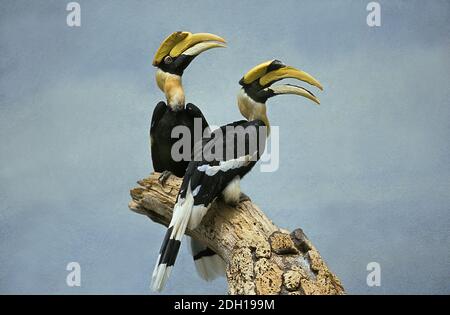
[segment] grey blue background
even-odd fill
[[[248,69],[260,62],[275,58],[310,72],[323,83],[325,91],[317,93],[323,104],[319,107],[293,95],[269,100],[269,120],[280,127],[280,167],[276,173],[253,172],[242,182],[243,190],[280,226],[291,230],[301,226],[351,294],[418,293],[450,294],[450,53],[449,1],[382,1],[382,27],[370,29],[366,23],[366,1],[81,1],[81,28],[69,28],[66,24],[66,1],[7,1],[0,3],[0,293],[130,293],[149,294],[150,275],[164,232],[162,227],[128,210],[129,188],[152,171],[148,146],[148,128],[153,106],[164,97],[155,85],[151,60],[162,39],[175,30],[216,33],[228,40],[229,48],[208,51],[194,61],[184,75],[187,99],[201,107],[210,122],[218,125],[241,118],[236,106],[237,82]],[[197,277],[187,247],[183,247],[165,293],[188,294],[226,294],[226,283],[224,278],[207,284]],[[81,263],[82,287],[73,289],[66,286],[66,265],[72,261]],[[381,287],[371,288],[366,285],[367,264],[373,261],[381,263]]]

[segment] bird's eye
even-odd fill
[[[172,57],[168,56],[167,55],[164,59],[165,64],[169,64],[172,63],[173,60]]]

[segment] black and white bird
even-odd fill
[[[157,85],[164,93],[166,97],[166,102],[159,102],[153,112],[150,130],[150,139],[151,155],[154,171],[161,172],[160,182],[164,184],[165,180],[172,174],[178,177],[183,177],[191,159],[194,143],[201,140],[202,136],[210,130],[206,119],[200,109],[192,103],[185,104],[185,95],[182,83],[182,76],[185,70],[194,58],[204,51],[214,48],[226,47],[224,38],[216,35],[207,33],[199,33],[181,32],[173,32],[162,42],[153,59],[153,65],[157,67],[156,78]],[[173,135],[174,128],[186,127],[190,135],[190,152],[187,159],[174,157],[172,150],[176,142],[181,138]],[[198,241],[191,239],[191,247],[196,252],[200,252],[205,257],[207,255],[216,261],[215,266],[220,263],[214,252]],[[219,275],[212,270],[201,273],[205,280],[211,280]],[[196,119],[201,130],[196,130]]]
[[[283,94],[293,94],[303,96],[319,104],[320,102],[313,93],[302,87],[290,84],[276,85],[272,84],[285,78],[294,78],[308,83],[322,90],[322,86],[317,80],[307,73],[284,64],[277,60],[270,60],[255,67],[246,73],[239,83],[242,87],[238,94],[238,106],[241,113],[246,119],[234,122],[219,128],[212,132],[211,136],[202,140],[202,147],[196,147],[194,159],[190,162],[178,194],[171,221],[162,244],[155,268],[152,277],[152,290],[161,291],[164,287],[176,259],[181,244],[181,240],[187,228],[191,230],[198,227],[214,200],[221,196],[226,203],[234,205],[238,204],[241,198],[240,181],[254,166],[264,152],[266,140],[270,133],[270,124],[267,116],[266,101],[271,97]],[[214,259],[209,255],[198,255],[196,262],[197,271],[201,273],[210,270],[225,269],[222,259]]]
[[[150,137],[151,155],[154,171],[163,173],[161,179],[162,183],[171,173],[178,177],[183,177],[192,154],[188,154],[189,159],[176,159],[172,154],[173,145],[181,138],[171,136],[174,128],[182,126],[187,127],[191,134],[190,145],[191,149],[195,142],[201,140],[203,133],[208,127],[207,121],[199,108],[191,103],[185,105],[185,95],[182,83],[182,76],[184,71],[195,57],[201,53],[212,48],[226,47],[224,39],[216,35],[207,33],[192,33],[179,31],[171,34],[162,42],[153,59],[153,65],[158,68],[156,75],[157,86],[165,93],[166,102],[161,101],[156,106],[153,112],[150,130]],[[195,119],[198,119],[201,127],[201,132],[194,133]]]

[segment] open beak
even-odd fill
[[[207,33],[199,33],[193,34],[189,32],[183,32],[175,32],[168,36],[162,43],[157,51],[153,60],[153,65],[158,66],[165,58],[169,57],[174,60],[180,57],[180,59],[188,59],[190,61],[196,56],[203,52],[212,48],[222,47],[226,47],[226,41],[219,36]]]
[[[319,81],[309,74],[303,71],[290,66],[287,66],[277,60],[270,60],[255,67],[248,72],[246,74],[240,81],[241,85],[254,85],[258,87],[260,91],[254,91],[262,98],[267,98],[283,94],[290,94],[302,96],[308,98],[317,104],[321,104],[319,100],[313,93],[302,87],[290,84],[272,85],[276,82],[285,79],[290,78],[305,82],[322,90],[323,88]]]

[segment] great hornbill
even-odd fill
[[[217,35],[206,33],[199,33],[181,32],[173,32],[162,42],[153,59],[153,65],[157,67],[156,78],[157,85],[165,94],[167,103],[162,101],[157,104],[153,112],[150,130],[150,137],[151,155],[154,171],[163,173],[160,179],[163,183],[170,173],[183,178],[190,159],[175,159],[172,155],[172,147],[180,138],[172,136],[172,132],[176,126],[186,126],[190,132],[190,147],[192,148],[195,142],[201,140],[204,131],[208,128],[208,124],[200,109],[189,102],[185,107],[185,96],[182,84],[182,76],[184,71],[195,57],[201,53],[212,48],[225,47],[225,40]],[[201,133],[194,132],[194,122],[197,118],[201,124]],[[197,138],[193,137],[198,134]]]
[[[194,159],[190,162],[178,194],[171,221],[162,244],[155,268],[152,277],[152,289],[156,291],[162,290],[168,278],[175,261],[181,243],[181,239],[187,227],[194,229],[198,226],[214,200],[221,196],[226,203],[236,205],[240,200],[240,181],[254,166],[264,151],[266,140],[270,133],[270,126],[266,111],[266,102],[268,98],[282,94],[293,94],[303,96],[319,104],[319,100],[309,91],[299,86],[288,84],[271,86],[276,82],[285,78],[294,78],[308,83],[322,90],[321,84],[310,75],[302,71],[286,65],[277,60],[270,60],[255,67],[246,73],[239,83],[242,87],[238,94],[238,106],[241,114],[246,118],[221,127],[212,132],[211,136],[202,139],[202,148],[196,148]],[[212,261],[208,255],[200,255],[196,261],[197,269],[200,272],[216,267],[207,265],[216,263],[216,259]]]

